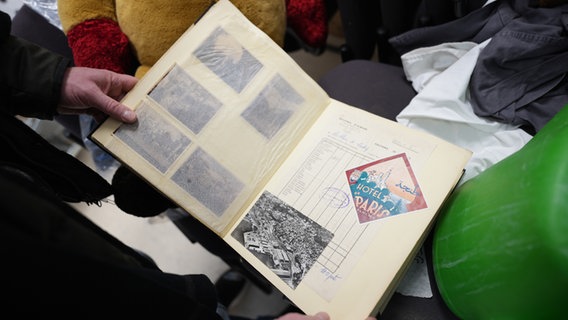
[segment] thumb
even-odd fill
[[[330,320],[330,316],[327,313],[323,312],[319,312],[314,315],[314,317],[318,320]]]
[[[121,121],[127,123],[134,123],[137,119],[135,112],[125,105],[119,102],[108,96],[104,95],[100,95],[95,98],[99,98],[98,105],[102,106],[101,111],[113,118]]]

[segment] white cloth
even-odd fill
[[[473,154],[471,159],[466,166],[466,171],[459,184],[471,179],[489,167],[522,148],[533,137],[524,131],[516,127],[486,118],[481,118],[474,114],[470,103],[468,87],[469,80],[480,52],[490,40],[480,44],[470,42],[448,43],[436,46],[416,49],[402,56],[403,67],[407,78],[418,93],[396,118],[398,122],[410,127],[423,130],[464,148],[471,150]]]

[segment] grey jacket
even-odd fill
[[[530,0],[503,0],[496,1],[461,18],[441,25],[416,29],[390,39],[391,43],[401,55],[416,48],[431,46],[449,42],[471,41],[479,43],[491,38],[490,42],[480,54],[469,85],[473,110],[478,116],[492,117],[499,121],[521,126],[531,134],[538,132],[554,115],[568,103],[568,80],[566,76],[568,69],[568,4],[547,8],[533,7]]]

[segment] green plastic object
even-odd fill
[[[519,151],[487,169],[455,190],[442,209],[434,231],[433,246],[433,260],[435,279],[443,299],[452,311],[461,319],[565,319],[568,314],[568,106],[566,106]]]

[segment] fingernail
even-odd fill
[[[127,110],[123,112],[122,117],[125,121],[129,122],[133,122],[136,118],[136,113],[130,110]]]

